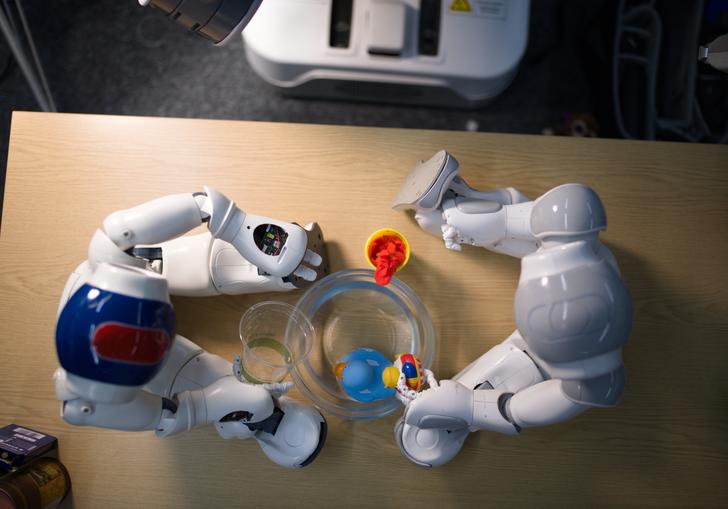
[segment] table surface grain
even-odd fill
[[[724,264],[728,246],[728,149],[720,146],[452,132],[151,118],[14,113],[0,239],[0,423],[17,422],[59,436],[61,457],[73,477],[73,492],[63,506],[83,508],[146,507],[402,507],[549,506],[728,507],[728,275]],[[592,410],[564,424],[525,431],[517,438],[486,432],[471,435],[458,458],[434,471],[417,468],[400,455],[393,438],[394,415],[376,421],[351,423],[331,418],[328,442],[317,460],[305,470],[289,471],[270,463],[254,441],[224,441],[208,426],[171,439],[157,439],[150,433],[130,433],[70,426],[61,420],[51,377],[57,363],[54,345],[55,310],[68,273],[85,257],[88,240],[107,214],[166,194],[196,191],[209,184],[224,192],[246,211],[298,222],[319,221],[328,240],[333,270],[364,266],[363,245],[369,234],[384,225],[402,230],[411,242],[414,256],[400,277],[417,292],[428,308],[439,338],[434,372],[447,379],[514,330],[512,303],[519,273],[519,260],[466,246],[461,254],[446,250],[441,241],[422,232],[409,215],[389,209],[390,200],[416,160],[426,158],[443,147],[460,159],[462,175],[477,189],[513,186],[534,197],[561,183],[579,181],[598,191],[608,211],[609,230],[602,236],[617,257],[634,301],[635,324],[624,354],[628,377],[625,395],[617,408]],[[294,302],[301,293],[197,299],[174,298],[180,332],[214,353],[230,358],[241,350],[236,328],[240,315],[254,302],[271,298]]]

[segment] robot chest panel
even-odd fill
[[[632,311],[628,293],[620,279],[603,259],[574,266],[564,272],[522,280],[516,293],[515,312],[517,325],[530,350],[547,362],[561,363],[589,358],[618,349],[626,342],[631,327]]]

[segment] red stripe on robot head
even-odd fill
[[[98,356],[106,360],[138,364],[155,364],[161,361],[171,346],[172,340],[166,331],[159,329],[137,327],[121,323],[107,322],[98,326],[94,332],[91,343],[92,347]]]

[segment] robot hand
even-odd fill
[[[533,204],[527,197],[513,188],[499,189],[483,193],[472,188],[458,175],[459,165],[456,159],[444,151],[440,151],[429,160],[419,162],[404,182],[392,205],[395,210],[414,210],[416,222],[428,233],[442,237],[448,249],[461,251],[461,244],[468,244],[519,257],[537,250],[537,243],[529,228],[528,220]]]
[[[418,397],[407,406],[404,417],[406,424],[424,429],[435,428],[443,428],[451,430],[469,428],[472,423],[473,392],[461,384],[451,380],[442,380],[438,387],[428,389],[420,393]]]
[[[435,236],[440,237],[444,240],[446,248],[457,251],[461,251],[460,241],[461,237],[458,230],[454,227],[446,222],[443,216],[443,209],[439,208],[429,211],[420,211],[415,213],[414,218],[422,229]]]
[[[511,434],[516,434],[517,428],[505,418],[501,409],[510,394],[502,390],[472,390],[458,382],[451,380],[442,380],[437,386],[424,391],[413,401],[407,406],[404,417],[404,422],[408,425],[423,429],[429,429],[433,428],[450,430],[467,429],[471,431],[488,430]]]
[[[419,211],[415,213],[414,218],[422,229],[428,233],[437,237],[441,237],[443,229],[446,225],[442,215],[442,210],[438,208],[430,211]]]
[[[482,429],[497,431],[508,434],[517,434],[517,428],[504,418],[499,407],[508,396],[504,390],[472,390],[460,383],[452,380],[441,380],[438,386],[424,391],[406,407],[404,417],[395,424],[395,439],[403,455],[415,464],[426,467],[438,466],[446,463],[457,455],[470,432]]]
[[[429,211],[420,211],[415,213],[414,218],[422,229],[435,236],[440,237],[444,240],[446,248],[457,251],[462,251],[460,244],[461,240],[461,236],[458,230],[454,227],[447,223],[443,216],[443,210],[440,208]]]

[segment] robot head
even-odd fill
[[[169,300],[166,280],[159,275],[140,269],[100,263],[91,279],[74,293],[65,305],[59,316],[56,332],[56,345],[60,364],[67,372],[82,378],[115,385],[130,386],[141,386],[149,382],[160,369],[172,344],[175,334],[175,316]]]

